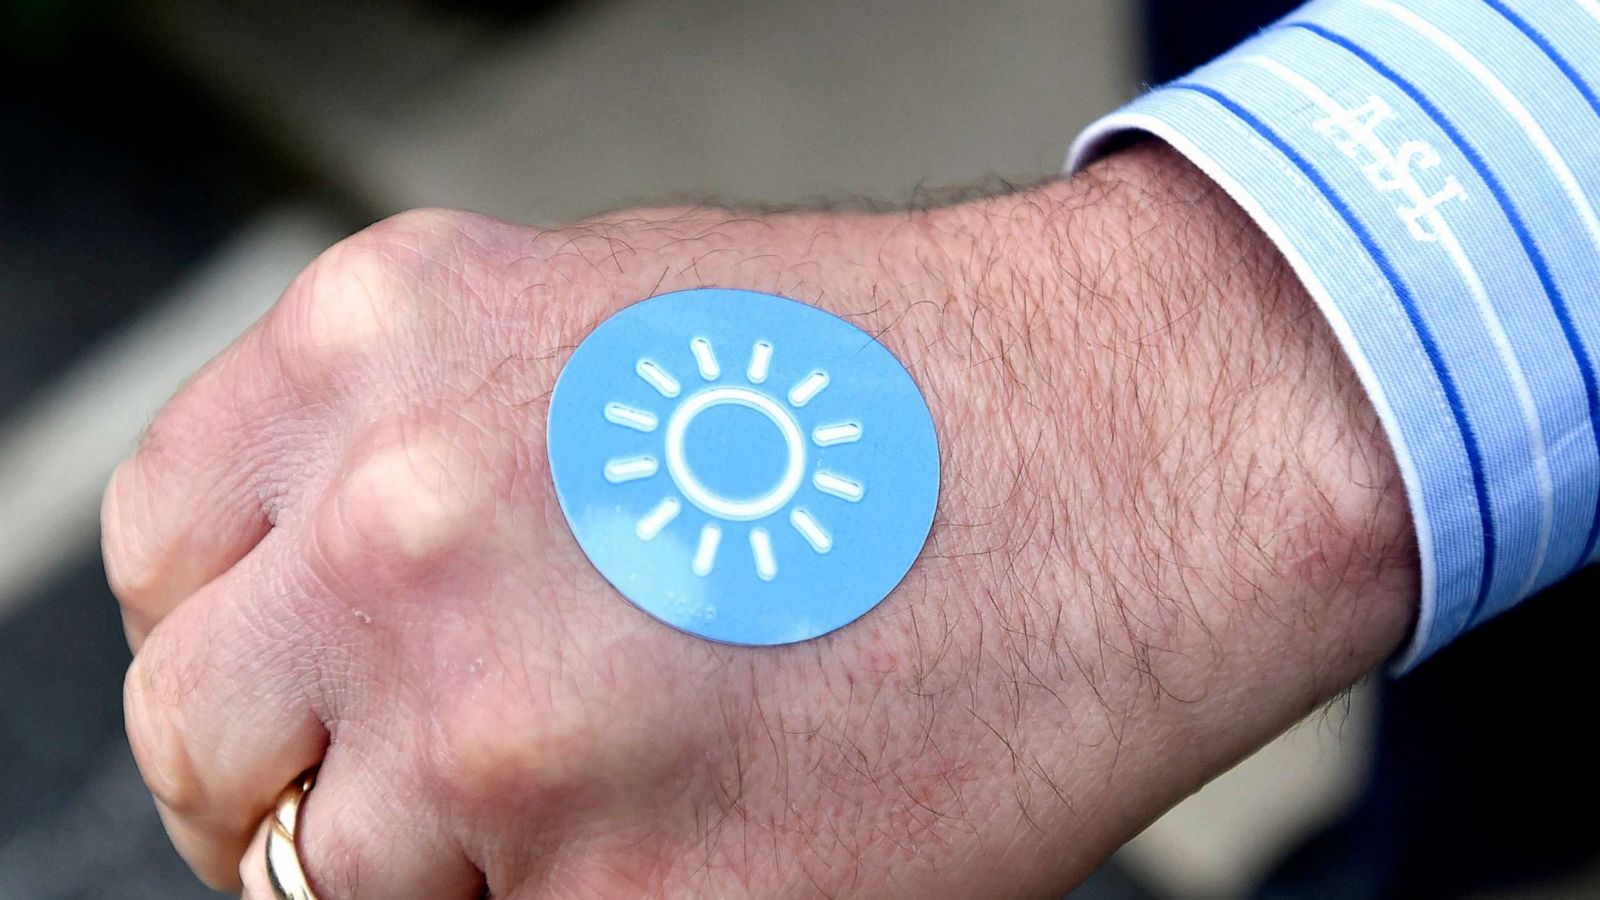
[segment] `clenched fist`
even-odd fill
[[[1173,153],[1147,145],[1123,152],[1072,180],[938,210],[878,215],[647,210],[541,230],[443,210],[401,214],[338,244],[313,263],[269,313],[173,398],[109,486],[103,511],[105,563],[136,653],[126,684],[128,737],[176,846],[206,882],[267,898],[261,824],[276,796],[304,770],[321,766],[297,835],[303,866],[321,898],[934,897],[1056,895],[1167,806],[1380,661],[1404,636],[1417,574],[1398,476],[1366,402],[1307,298],[1246,217]],[[876,610],[844,629],[798,645],[758,648],[718,645],[668,629],[621,599],[580,553],[556,502],[543,441],[551,386],[574,345],[612,312],[653,294],[706,285],[782,293],[839,314],[881,340],[920,384],[939,434],[944,478],[931,537],[907,578]]]

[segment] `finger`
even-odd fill
[[[272,456],[267,426],[289,402],[259,325],[203,368],[160,412],[133,455],[119,466],[108,484],[102,506],[102,544],[108,580],[122,607],[134,646],[173,606],[234,564],[258,542],[269,528],[261,475]]]
[[[332,247],[296,278],[270,313],[194,377],[158,415],[135,454],[114,473],[102,507],[104,556],[110,585],[123,606],[131,644],[136,648],[147,632],[179,602],[235,563],[261,539],[271,525],[266,502],[279,499],[282,476],[273,479],[274,464],[291,448],[302,453],[315,432],[304,430],[292,441],[284,425],[313,426],[305,412],[336,401],[346,380],[336,376],[386,345],[408,322],[415,287],[394,262],[391,243],[412,246],[430,231],[436,240],[449,240],[455,230],[430,216],[409,216],[373,227]]]
[[[316,784],[303,803],[296,843],[302,867],[320,900],[475,900],[486,895],[483,877],[452,838],[443,819],[424,805],[425,792],[406,783],[394,759],[362,756],[351,748],[335,745],[319,771]]]
[[[315,667],[296,657],[297,643],[283,638],[291,632],[290,611],[306,602],[293,600],[293,588],[276,580],[274,570],[259,553],[217,579],[175,610],[150,636],[133,660],[125,684],[125,717],[130,742],[143,777],[155,797],[176,848],[201,878],[213,886],[233,888],[240,857],[255,827],[286,784],[321,758],[328,737],[313,709]]]
[[[271,821],[264,817],[239,864],[239,880],[242,886],[241,900],[276,900],[267,875],[265,850],[267,833]]]
[[[232,878],[234,874],[229,868],[240,867],[238,851],[231,856],[218,845],[210,831],[198,829],[187,816],[178,813],[169,805],[157,798],[155,804],[159,817],[171,843],[180,856],[202,882],[216,891],[234,891],[240,887]]]

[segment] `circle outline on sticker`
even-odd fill
[[[669,417],[665,439],[665,454],[668,472],[683,495],[706,513],[732,521],[748,521],[763,518],[786,506],[798,490],[803,479],[806,454],[798,423],[786,410],[764,393],[740,386],[721,386],[700,391],[680,402]],[[784,470],[777,484],[765,493],[749,499],[729,499],[707,488],[694,474],[685,456],[684,437],[689,424],[701,411],[720,405],[736,405],[758,411],[777,427],[784,440],[786,455]]]

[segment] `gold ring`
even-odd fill
[[[317,900],[302,867],[296,842],[296,836],[302,804],[315,782],[316,770],[312,769],[301,775],[280,794],[270,818],[265,845],[265,855],[268,880],[277,900]]]

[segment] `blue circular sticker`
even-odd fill
[[[839,628],[869,611],[899,583],[921,551],[931,525],[939,487],[939,451],[928,407],[907,371],[875,338],[832,314],[780,296],[738,290],[702,289],[660,295],[628,307],[605,321],[579,345],[557,379],[548,417],[548,453],[560,505],[583,551],[606,579],[639,608],[678,629],[713,640],[744,645],[771,645],[806,640]]]

